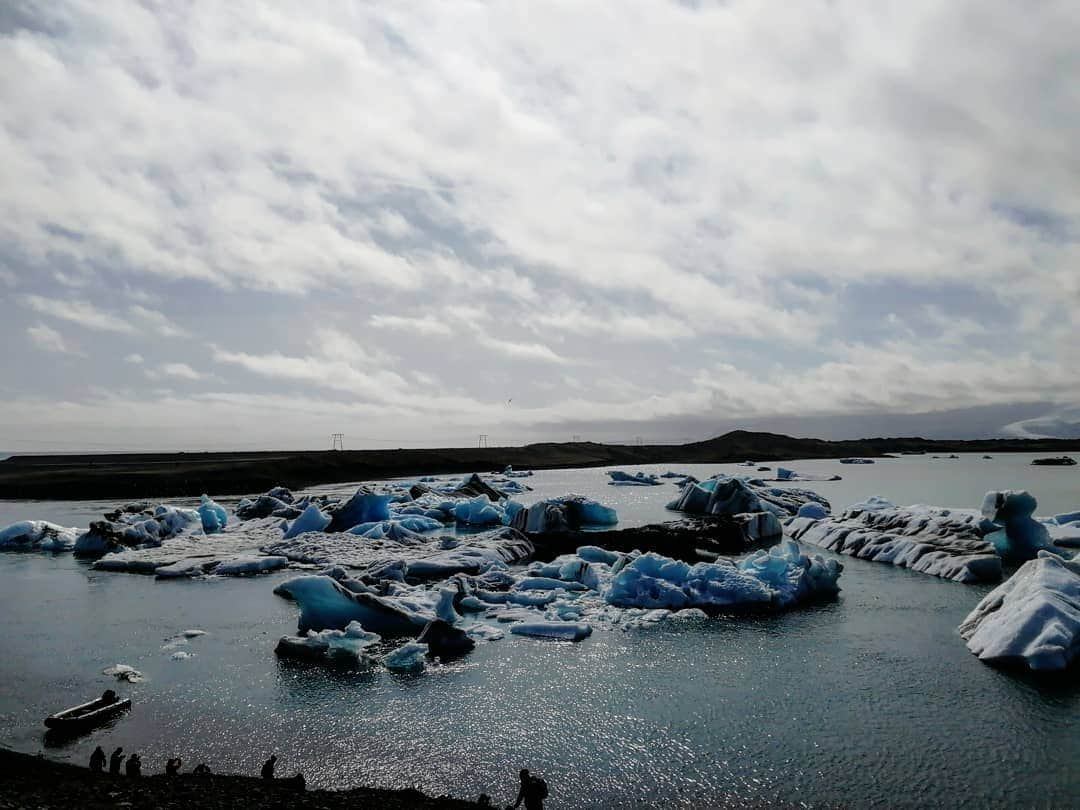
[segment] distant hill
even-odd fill
[[[258,493],[280,484],[296,489],[321,484],[420,475],[502,470],[507,464],[523,470],[620,465],[777,461],[802,458],[874,457],[903,452],[951,453],[956,452],[996,453],[1021,452],[1055,454],[1080,451],[1080,439],[991,439],[967,441],[931,440],[918,437],[864,439],[835,441],[738,430],[705,441],[679,445],[613,445],[588,442],[531,444],[522,447],[458,448],[291,452],[287,451],[149,454],[19,455],[0,461],[0,499],[121,499]]]

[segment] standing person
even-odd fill
[[[165,772],[167,776],[177,776],[182,765],[182,759],[178,757],[174,758],[170,758],[167,760]]]
[[[136,753],[129,756],[126,766],[126,773],[128,777],[137,778],[141,776],[141,757]]]
[[[520,782],[519,793],[512,807],[516,808],[523,802],[527,810],[543,810],[543,801],[548,797],[548,789],[545,781],[541,778],[532,776],[527,769],[523,769],[519,772]]]
[[[89,763],[90,770],[95,773],[102,773],[106,764],[106,756],[101,746],[100,745],[95,748],[90,758]]]
[[[125,757],[122,747],[117,747],[112,753],[109,760],[109,771],[111,775],[119,776],[121,772],[121,766]]]
[[[268,780],[273,780],[276,760],[277,759],[276,755],[271,755],[269,759],[263,764],[261,772],[262,778]]]

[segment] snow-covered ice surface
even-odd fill
[[[1021,566],[1014,575],[983,598],[958,628],[969,649],[983,661],[1006,664],[1020,664],[1037,671],[1065,669],[1080,653],[1080,561],[1069,561],[1048,551],[1040,551],[1037,557]]]
[[[985,537],[989,529],[984,518],[974,510],[955,510],[926,506],[896,507],[878,497],[867,503],[854,505],[833,518],[797,517],[788,522],[787,531],[793,539],[859,558],[905,567],[927,574],[963,583],[1000,581],[1002,573],[1001,560]]]

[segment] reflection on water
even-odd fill
[[[552,789],[551,807],[644,803],[692,807],[772,803],[917,805],[1073,804],[1080,793],[1080,688],[1074,674],[1050,681],[998,671],[977,662],[956,635],[955,626],[988,588],[959,585],[887,566],[845,558],[841,600],[783,616],[728,619],[634,631],[600,631],[578,645],[510,637],[480,646],[466,658],[416,677],[362,669],[329,669],[276,659],[272,650],[278,636],[295,630],[296,608],[270,592],[287,574],[238,581],[156,582],[152,578],[93,572],[69,556],[0,555],[0,621],[6,646],[0,661],[0,723],[2,742],[30,752],[43,747],[43,717],[115,684],[100,671],[113,663],[129,663],[146,674],[144,683],[117,686],[135,705],[117,724],[52,750],[50,755],[84,762],[96,744],[141,752],[148,772],[160,772],[168,756],[254,774],[273,750],[285,775],[302,769],[313,787],[368,783],[466,795],[488,792],[499,804],[513,799],[519,766],[543,773]],[[839,505],[877,493],[903,501],[978,506],[969,495],[994,487],[1029,486],[1047,513],[1080,506],[1077,490],[1053,469],[970,459],[953,462],[907,459],[839,470],[845,481],[809,484]],[[526,482],[538,488],[535,497],[573,490],[616,505],[626,524],[658,520],[675,487],[615,488],[599,470],[542,472]],[[188,627],[210,631],[183,646],[193,657],[172,661],[168,642]],[[791,462],[792,468],[824,473],[834,462]],[[80,504],[38,504],[36,508],[74,515]],[[697,474],[721,468],[674,467]],[[970,477],[954,481],[960,463]]]

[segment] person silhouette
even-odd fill
[[[101,746],[99,744],[95,749],[91,755],[89,762],[90,770],[95,773],[99,773],[103,772],[106,762],[106,756]]]
[[[271,755],[269,759],[262,765],[261,775],[263,779],[270,780],[274,779],[275,764],[277,759],[276,755]]]
[[[122,747],[117,747],[110,756],[109,763],[109,771],[111,775],[120,775],[121,771],[121,766],[125,757]]]
[[[167,776],[177,776],[182,765],[182,759],[178,757],[174,758],[170,758],[167,760],[165,772]]]
[[[523,769],[519,772],[520,784],[519,792],[512,807],[516,808],[524,802],[526,810],[543,810],[543,801],[548,797],[548,789],[545,781],[541,778],[532,776],[527,769]]]
[[[128,777],[136,778],[141,776],[141,757],[136,753],[129,756],[126,766],[126,773]]]

